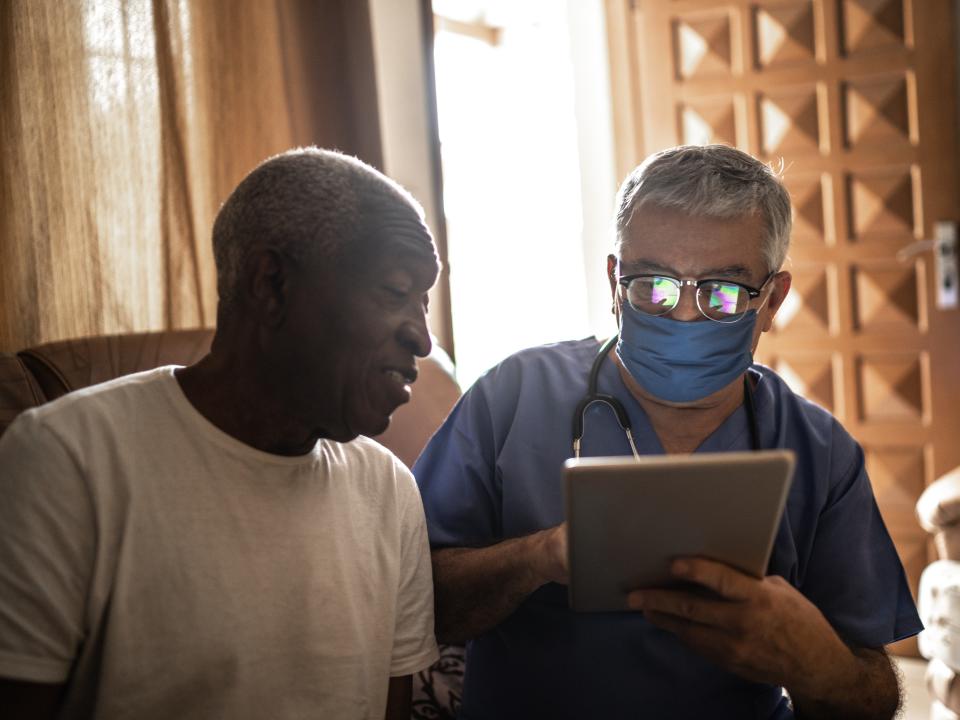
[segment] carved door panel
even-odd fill
[[[769,162],[785,164],[784,177],[793,197],[795,222],[789,268],[795,283],[773,330],[761,342],[757,359],[777,369],[794,389],[833,412],[863,445],[878,501],[916,594],[918,576],[929,559],[929,541],[915,520],[913,506],[926,484],[960,463],[960,310],[938,307],[938,266],[922,241],[934,236],[937,221],[957,221],[956,93],[952,3],[947,0],[773,0],[767,1],[609,0],[615,110],[621,169],[630,167],[648,152],[680,143],[720,142],[735,145]],[[914,654],[914,642],[894,649]]]

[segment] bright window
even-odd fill
[[[520,348],[590,335],[582,237],[581,183],[569,34],[562,3],[524,3],[524,11],[513,11],[498,27],[474,26],[473,32],[456,23],[439,23],[434,45],[454,335],[458,379],[463,387],[469,386],[479,374]]]

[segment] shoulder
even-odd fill
[[[751,370],[760,374],[761,380],[757,390],[758,404],[758,414],[765,420],[774,436],[770,446],[790,448],[797,452],[799,462],[798,471],[808,468],[814,473],[830,480],[831,485],[841,478],[856,473],[863,461],[863,454],[858,443],[828,410],[794,392],[780,376],[770,368],[755,364]]]
[[[580,377],[588,370],[599,348],[599,343],[593,336],[579,340],[558,342],[524,349],[509,356],[481,376],[474,387],[486,390],[505,387],[509,390],[525,382],[544,383],[559,381],[572,376]]]
[[[332,469],[347,475],[351,484],[375,495],[396,494],[398,498],[408,496],[411,492],[419,494],[411,472],[391,451],[378,442],[366,436],[359,436],[346,444],[330,441],[320,441],[324,451],[331,460]]]
[[[74,391],[46,404],[26,411],[16,418],[8,432],[18,426],[30,426],[43,429],[62,440],[74,436],[124,427],[123,417],[142,416],[168,392],[171,383],[176,382],[173,373],[175,366],[165,366],[159,368],[125,376]]]
[[[476,423],[489,424],[504,431],[511,426],[518,413],[525,410],[531,412],[548,404],[553,404],[570,394],[580,395],[586,384],[589,369],[599,347],[598,341],[592,337],[581,340],[560,342],[528,348],[512,354],[483,374],[464,394],[447,420],[463,428],[471,426],[467,434],[473,436],[477,430]]]
[[[751,369],[761,378],[758,388],[758,397],[762,394],[771,405],[769,409],[776,413],[780,422],[789,422],[792,429],[810,436],[811,440],[827,443],[834,441],[838,435],[841,440],[852,439],[837,419],[828,410],[793,391],[782,377],[770,368],[756,363]]]
[[[506,367],[528,368],[548,366],[553,367],[580,366],[585,363],[589,364],[595,356],[599,347],[599,343],[595,337],[588,337],[578,340],[563,341],[537,346],[521,350],[509,356],[495,368]]]
[[[98,407],[121,405],[131,400],[142,401],[145,396],[158,394],[166,391],[166,387],[170,382],[175,382],[174,373],[176,366],[166,366],[120,377],[109,381],[72,391],[61,397],[31,410],[40,421],[48,422],[64,414],[88,412]]]
[[[344,462],[369,467],[377,467],[387,471],[405,467],[394,454],[382,444],[366,436],[360,435],[353,440],[345,443],[340,443],[332,441],[325,441],[329,447],[336,449],[338,454]]]

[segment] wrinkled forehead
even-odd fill
[[[752,213],[731,217],[718,217],[651,205],[641,205],[636,210],[630,222],[620,234],[617,255],[625,269],[635,272],[656,271],[691,277],[700,276],[715,269],[741,267],[753,274],[763,272],[766,265],[764,254],[764,227],[759,215]]]
[[[364,214],[360,221],[356,238],[349,254],[353,260],[352,264],[358,269],[398,262],[414,267],[422,274],[429,276],[431,285],[440,269],[438,253],[431,232],[416,208],[401,199],[393,202],[381,203]]]
[[[420,251],[435,255],[436,249],[430,230],[417,210],[406,202],[398,201],[382,204],[369,214],[363,224],[363,235],[368,242],[374,245],[403,247],[413,251]]]

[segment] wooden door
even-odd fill
[[[920,573],[930,558],[930,543],[914,517],[914,504],[925,486],[960,462],[960,310],[938,307],[933,257],[920,242],[933,236],[936,222],[958,220],[954,19],[950,0],[632,0],[607,1],[620,170],[624,172],[649,152],[681,143],[719,142],[734,145],[776,165],[783,159],[785,181],[793,196],[795,224],[789,262],[795,283],[773,331],[762,339],[757,360],[776,368],[794,389],[833,412],[862,445],[881,510],[893,535],[915,594]],[[915,643],[909,642],[894,650],[915,654]]]

